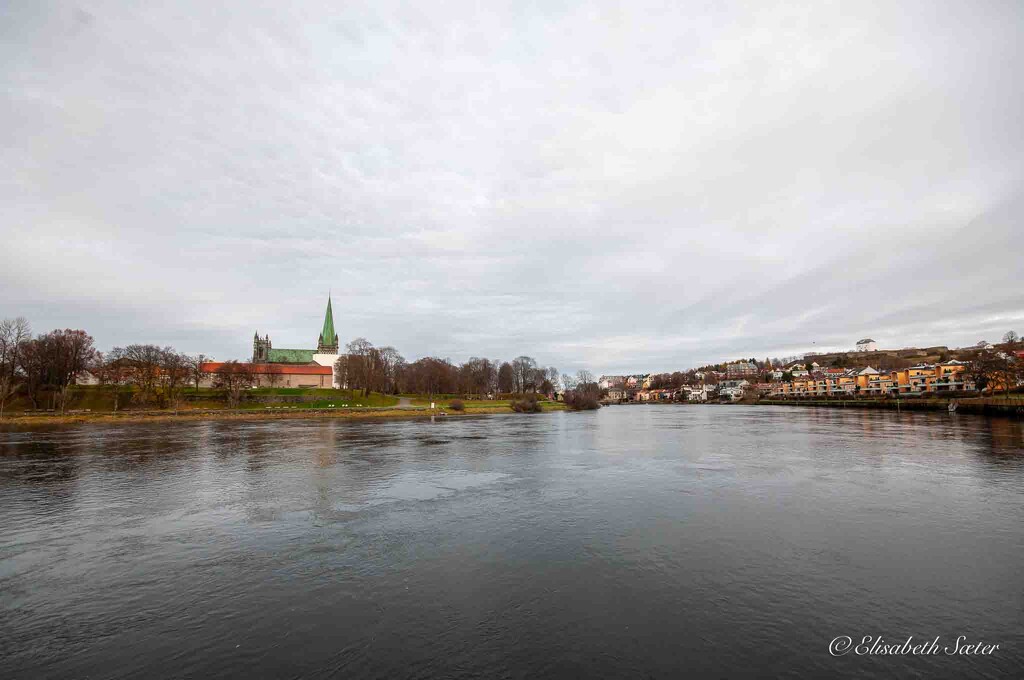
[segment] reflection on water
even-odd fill
[[[595,413],[367,423],[328,420],[0,430],[0,622],[5,638],[0,661],[7,677],[272,675],[414,677],[767,675],[1013,677],[1024,663],[1024,600],[1019,572],[1024,559],[1024,429],[1019,421],[958,415],[831,409],[651,406],[607,408]],[[838,635],[894,638],[966,635],[1002,646],[992,657],[831,658],[827,643]]]

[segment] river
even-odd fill
[[[587,412],[374,422],[331,420],[73,426],[32,431],[0,430],[0,672],[5,677],[309,677],[465,678],[630,677],[1019,677],[1024,664],[1024,429],[1019,421],[956,414],[745,406],[636,406]],[[991,655],[830,654],[833,639],[870,636],[901,644],[906,640],[999,644]]]

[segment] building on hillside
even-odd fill
[[[622,386],[625,380],[625,376],[607,375],[602,375],[597,382],[600,389],[609,389]]]
[[[859,340],[856,344],[855,351],[862,352],[877,351],[877,344],[875,340],[868,338]]]
[[[758,371],[756,365],[750,362],[735,362],[737,363],[728,364],[726,368],[726,374],[729,379],[741,378],[753,376],[757,375]]]
[[[699,403],[707,402],[709,395],[709,389],[707,385],[703,384],[698,386],[685,386],[683,388],[686,392],[686,400],[690,402]]]
[[[607,389],[607,394],[604,400],[617,402],[626,398],[626,392],[621,386],[614,386]]]
[[[869,365],[855,374],[856,386],[855,390],[856,394],[868,396],[879,396],[891,394],[894,386],[894,382],[890,373],[881,373],[872,367]]]
[[[794,378],[799,377],[805,377],[809,375],[809,372],[806,365],[801,363],[793,363],[786,367],[786,372],[789,372]]]
[[[975,385],[967,378],[966,373],[967,364],[954,359],[936,364],[936,378],[932,386],[933,391],[946,391],[973,390]]]
[[[718,391],[719,397],[727,397],[734,401],[740,399],[743,395],[744,390],[751,384],[745,379],[724,380],[719,384]]]

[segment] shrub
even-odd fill
[[[465,406],[463,401],[458,399],[450,401],[449,408],[454,411],[461,412],[465,410]]]
[[[597,395],[591,392],[583,392],[573,390],[565,392],[564,399],[567,408],[574,411],[587,410],[596,410],[601,406]]]
[[[513,400],[510,405],[513,411],[521,413],[534,413],[541,412],[541,406],[536,395],[532,394],[528,394],[517,400]]]

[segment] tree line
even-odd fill
[[[484,398],[499,394],[547,394],[558,390],[560,373],[556,367],[541,367],[533,357],[520,356],[510,361],[473,357],[461,364],[437,357],[425,357],[409,363],[393,346],[377,347],[364,338],[357,338],[346,345],[346,351],[336,359],[334,369],[338,382],[349,389],[390,394],[411,393],[430,395],[445,394],[457,394]]]
[[[0,417],[12,396],[23,395],[35,409],[46,408],[64,411],[67,407],[69,390],[79,376],[87,372],[93,376],[101,387],[111,392],[115,411],[122,405],[121,400],[129,398],[138,404],[177,408],[186,387],[191,383],[197,388],[205,375],[201,366],[210,360],[204,355],[190,355],[178,352],[172,348],[148,344],[135,344],[115,348],[105,353],[98,351],[91,336],[83,330],[59,329],[33,336],[30,325],[23,317],[0,320]],[[125,386],[131,387],[127,395],[122,393]]]
[[[78,375],[95,360],[96,354],[92,337],[82,330],[59,329],[33,337],[29,323],[22,317],[0,321],[0,417],[9,400],[21,389],[36,409],[48,404],[50,408],[63,407],[66,402],[69,389]]]

